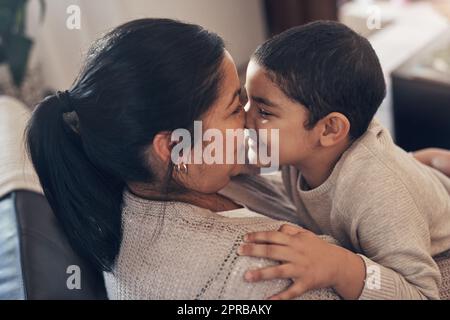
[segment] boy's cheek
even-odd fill
[[[279,161],[280,165],[291,165],[300,162],[307,150],[306,145],[302,144],[301,140],[296,137],[292,135],[287,137],[281,133],[279,141]]]

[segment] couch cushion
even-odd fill
[[[23,300],[25,296],[24,288],[22,278],[22,268],[20,258],[20,245],[18,235],[18,229],[13,195],[10,194],[0,200],[0,283],[0,300]]]
[[[72,299],[107,299],[102,273],[95,269],[85,260],[74,252],[53,213],[45,197],[39,194],[28,191],[15,191],[0,202],[0,243],[2,244],[0,252],[0,299],[55,299],[59,300]],[[79,286],[73,275],[79,276]]]
[[[30,116],[30,112],[25,105],[16,99],[0,95],[0,143],[2,150],[0,154],[0,198],[16,190],[28,190],[42,193],[41,187],[32,165],[25,151],[24,140],[24,133],[27,122]]]

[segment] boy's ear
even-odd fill
[[[327,115],[327,116],[320,120],[322,130],[320,138],[320,142],[322,146],[326,147],[333,146],[347,139],[349,135],[350,127],[350,123],[347,117],[341,113],[334,112]]]
[[[171,157],[171,152],[173,143],[171,141],[171,132],[164,131],[157,134],[155,136],[153,140],[152,147],[154,153],[159,159],[165,163],[166,162],[170,161]]]

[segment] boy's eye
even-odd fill
[[[259,114],[263,117],[271,116],[272,114],[268,112],[267,112],[262,108],[258,108],[258,110]]]

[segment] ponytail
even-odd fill
[[[91,162],[85,152],[80,135],[64,120],[64,113],[67,109],[67,92],[64,100],[57,95],[49,97],[39,104],[34,112],[28,125],[26,135],[27,149],[40,180],[42,187],[50,205],[68,237],[71,244],[78,253],[88,259],[94,266],[103,271],[111,271],[120,247],[121,235],[121,199],[124,186],[123,182],[109,174]]]

